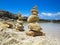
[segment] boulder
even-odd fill
[[[38,32],[43,29],[37,24],[39,23],[29,23],[28,26],[29,30],[30,29]]]
[[[28,17],[27,22],[31,23],[34,22],[38,22],[39,21],[39,17],[35,15],[32,15]]]
[[[13,28],[13,24],[9,22],[4,22],[3,24],[8,28]]]
[[[27,31],[26,34],[26,35],[31,36],[35,36],[35,32],[31,31]]]

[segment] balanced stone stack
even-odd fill
[[[18,13],[18,18],[16,26],[16,30],[20,31],[24,31],[24,30],[23,27],[24,29],[23,22],[23,18],[20,13],[19,15]]]
[[[38,22],[39,20],[37,7],[35,6],[31,12],[32,12],[32,15],[28,17],[27,21],[28,21],[29,24],[28,25],[29,31],[26,32],[27,35],[32,36],[41,36],[45,35],[41,30],[43,29],[39,26]]]

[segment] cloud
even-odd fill
[[[47,13],[43,12],[42,14],[41,12],[41,15],[50,16],[54,16],[59,15],[60,17],[60,12],[54,13]]]
[[[43,19],[54,19],[57,20],[55,19],[60,20],[60,12],[52,13],[47,13],[43,12],[39,14],[39,17]]]
[[[40,19],[44,19],[55,20],[60,20],[60,12],[52,13],[48,13],[42,12],[38,14],[38,15]],[[28,17],[32,14],[22,14],[22,16],[24,16]]]
[[[24,14],[21,16],[29,17],[29,14]]]
[[[60,12],[58,12],[53,15],[60,15]]]
[[[52,16],[52,13],[44,13],[44,12],[40,14],[47,16]]]

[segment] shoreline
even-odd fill
[[[55,35],[55,34],[58,34],[56,33],[57,31],[56,30],[48,30],[48,27],[47,27],[48,25],[50,26],[51,25],[53,26],[52,24],[54,23],[52,23],[49,25],[49,23],[42,23],[42,24],[41,23],[39,24],[43,28],[43,31],[46,33],[46,36],[36,36],[36,37],[28,36],[25,34],[25,31],[27,31],[26,29],[29,29],[27,28],[27,23],[25,21],[24,26],[26,26],[25,28],[25,31],[24,32],[16,32],[15,29],[10,29],[8,28],[7,29],[5,28],[5,29],[3,29],[3,31],[0,30],[0,43],[1,45],[60,45],[59,41],[60,42],[60,39],[55,37],[55,36],[53,36],[53,33]],[[50,29],[51,27],[49,27]],[[56,27],[54,27],[55,29]],[[55,33],[54,31],[56,31]],[[52,34],[52,36],[50,34]],[[58,26],[59,24],[57,25]],[[46,28],[47,28],[47,31]],[[46,25],[44,26],[44,25]],[[52,28],[53,29],[53,27]],[[51,32],[53,32],[51,33]],[[12,41],[14,41],[12,42]],[[11,21],[10,21],[11,22]],[[1,24],[1,23],[0,23]],[[1,26],[1,25],[0,25]],[[55,25],[56,26],[56,25]],[[2,27],[3,28],[3,27]],[[0,28],[1,29],[1,28]],[[59,32],[59,31],[58,31]],[[48,35],[49,34],[49,35]],[[11,43],[10,43],[11,42]]]

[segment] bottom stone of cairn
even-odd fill
[[[29,30],[31,31],[26,32],[26,35],[33,36],[45,36],[45,33],[44,33],[40,31],[41,32],[33,31]]]

